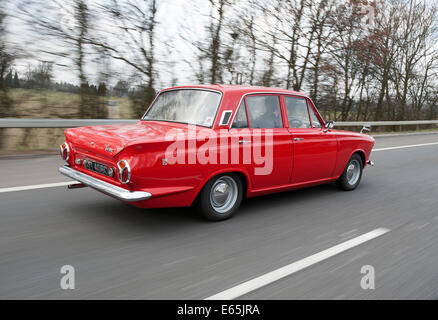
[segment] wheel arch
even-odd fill
[[[354,154],[358,154],[361,157],[363,168],[366,166],[366,156],[364,151],[360,149],[355,151],[351,154],[350,159]]]
[[[348,162],[354,154],[358,154],[360,156],[363,163],[363,168],[365,168],[366,164],[366,154],[364,150],[360,148],[356,148],[351,151],[352,152],[346,153],[345,153],[339,161],[340,161],[335,171],[334,177],[339,178],[342,174]]]
[[[216,171],[209,175],[199,186],[196,190],[195,192],[195,196],[193,202],[195,202],[197,198],[198,198],[201,191],[207,183],[209,181],[213,178],[224,174],[234,174],[238,176],[241,180],[244,193],[243,196],[246,197],[248,190],[250,186],[250,180],[249,176],[247,172],[239,168],[230,168],[228,169],[227,169]]]

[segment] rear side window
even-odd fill
[[[287,113],[290,128],[311,128],[311,121],[310,123],[308,108],[306,99],[297,97],[284,96]]]
[[[244,99],[241,104],[233,122],[232,128],[248,128],[248,122],[245,104],[245,103]]]
[[[281,114],[281,110],[279,100],[279,96],[273,95],[269,95],[265,96],[261,95],[255,96],[250,96],[246,98],[247,105],[249,117],[249,121],[251,128],[281,128],[283,127]]]

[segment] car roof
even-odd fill
[[[306,94],[295,91],[278,88],[274,88],[259,86],[232,85],[226,85],[212,84],[210,85],[191,85],[179,86],[168,88],[161,90],[164,91],[178,89],[198,88],[214,90],[220,91],[224,93],[230,92],[243,94],[250,93],[278,93],[298,95],[300,96],[307,97]]]

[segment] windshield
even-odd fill
[[[179,122],[187,123],[204,126],[211,127],[213,123],[220,101],[221,97],[220,93],[216,92],[196,89],[181,89],[175,90],[165,91],[159,94],[159,95],[142,120],[157,120]]]

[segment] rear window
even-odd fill
[[[197,89],[178,89],[161,92],[142,120],[153,120],[177,122],[192,124],[210,127],[212,126],[221,100],[221,94],[217,92]]]

